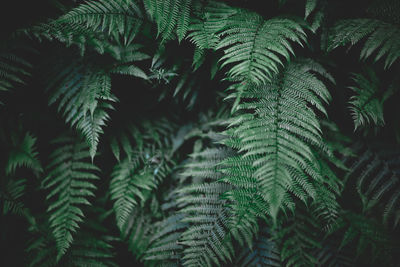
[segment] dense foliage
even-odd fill
[[[12,17],[0,25],[4,29],[0,46],[0,192],[1,266],[400,266],[399,222],[400,218],[400,89],[400,2],[393,0],[346,1],[310,0],[229,1],[215,0],[50,0],[38,4],[16,2],[2,11]]]

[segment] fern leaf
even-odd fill
[[[267,229],[263,229],[259,234],[258,238],[254,241],[254,245],[252,249],[247,248],[241,252],[237,259],[236,265],[239,267],[245,266],[252,267],[262,266],[271,267],[281,267],[280,254],[277,244],[272,240],[269,232]]]
[[[220,60],[222,61],[221,68],[227,65],[234,64],[226,74],[231,78],[243,81],[253,82],[257,85],[265,84],[270,81],[272,77],[279,72],[279,66],[284,64],[282,57],[288,60],[293,52],[291,41],[301,45],[307,39],[302,25],[294,20],[281,18],[274,18],[269,20],[265,20],[258,14],[242,11],[235,15],[230,17],[224,30],[220,33],[221,39],[216,49],[223,49],[225,54]]]
[[[143,22],[143,15],[138,5],[134,1],[122,0],[101,0],[99,1],[92,1],[86,2],[73,9],[56,21],[59,24],[73,24],[82,25],[87,28],[92,30],[94,32],[103,32],[115,35],[117,40],[121,37],[124,45],[129,45],[139,31]]]
[[[110,75],[102,71],[93,71],[91,67],[85,68],[74,64],[64,69],[51,80],[48,86],[48,91],[51,87],[53,91],[49,101],[49,105],[59,100],[58,111],[62,111],[65,121],[82,133],[83,133],[90,147],[90,153],[92,160],[95,156],[100,136],[109,118],[107,110],[113,109],[111,103],[117,100],[111,93],[111,79]]]
[[[9,179],[8,183],[6,184],[5,188],[0,191],[0,198],[3,200],[1,204],[4,208],[2,210],[4,215],[9,213],[13,214],[22,215],[25,213],[25,206],[23,202],[19,199],[24,195],[26,186],[26,179]]]
[[[349,248],[351,243],[355,249],[356,247],[356,257],[360,256],[367,251],[367,247],[371,249],[368,253],[372,253],[374,259],[380,253],[384,253],[390,249],[389,237],[384,227],[373,220],[364,216],[365,215],[358,214],[348,211],[347,211],[341,216],[341,220],[335,225],[331,232],[336,232],[340,231],[343,235],[339,249]]]
[[[248,100],[239,104],[239,110],[247,110],[252,113],[242,113],[231,119],[230,128],[226,133],[233,138],[226,144],[242,152],[244,158],[253,158],[254,176],[257,180],[258,187],[264,199],[268,204],[269,214],[275,219],[279,210],[284,207],[293,208],[290,193],[305,201],[309,198],[314,199],[316,195],[315,186],[319,181],[323,181],[316,158],[311,149],[312,146],[324,148],[320,127],[317,116],[307,105],[312,105],[318,110],[326,114],[324,106],[331,98],[323,82],[316,77],[315,73],[322,76],[329,77],[321,66],[309,60],[289,64],[282,75],[277,77],[269,84],[263,86],[253,87],[248,86],[241,96]],[[235,92],[228,97],[236,98],[238,93]]]
[[[201,50],[208,49],[215,49],[220,40],[218,32],[225,27],[228,21],[229,17],[237,13],[237,9],[231,7],[223,3],[212,1],[210,1],[199,11],[196,14],[197,16],[193,18],[190,24],[189,28],[189,32],[187,38],[193,43]]]
[[[302,209],[296,209],[296,213],[284,224],[282,224],[276,234],[276,238],[280,241],[279,243],[281,259],[285,266],[313,266],[317,263],[317,259],[313,254],[314,250],[321,247],[318,230],[319,230],[319,226],[316,221],[303,207]]]
[[[305,19],[307,19],[309,15],[313,12],[317,5],[318,1],[319,0],[306,0],[305,11]]]
[[[181,195],[178,199],[178,203],[182,206],[180,213],[184,214],[184,218],[182,222],[191,224],[187,230],[183,232],[179,243],[184,246],[182,260],[184,266],[210,266],[219,265],[223,262],[231,261],[233,250],[232,241],[229,234],[229,229],[227,224],[229,215],[229,210],[225,204],[226,200],[220,199],[220,195],[229,189],[228,185],[215,181],[223,174],[217,171],[220,167],[211,162],[219,161],[227,156],[227,150],[223,150],[211,149],[193,155],[194,161],[187,169],[183,175],[192,175],[198,183],[179,189]],[[204,179],[211,180],[211,182],[200,182]]]
[[[151,223],[151,217],[145,214],[138,209],[134,209],[128,217],[125,222],[122,226],[121,231],[121,236],[122,240],[128,243],[128,249],[135,255],[136,259],[140,260],[144,257],[147,250],[149,246],[151,235],[152,237],[154,227]]]
[[[360,59],[364,60],[372,56],[375,62],[386,55],[385,64],[385,68],[389,68],[400,56],[400,41],[398,37],[399,36],[400,30],[397,26],[374,19],[346,19],[338,22],[333,27],[329,37],[329,45],[328,50],[332,50],[339,46],[349,45],[350,47],[366,39],[362,47],[360,55]]]
[[[2,51],[0,53],[0,91],[8,91],[17,85],[25,84],[26,78],[30,76],[30,73],[32,66],[24,57],[20,55],[20,51],[6,47],[2,47]],[[4,104],[1,101],[0,104]]]
[[[190,225],[181,221],[185,218],[183,214],[175,214],[168,217],[164,220],[160,222],[155,226],[157,230],[150,240],[150,245],[146,252],[146,260],[156,261],[160,263],[162,262],[171,261],[176,262],[180,259],[183,247],[179,240],[183,231]]]
[[[47,210],[50,216],[49,220],[51,229],[56,241],[57,253],[57,261],[66,253],[73,240],[73,233],[77,231],[80,222],[82,222],[84,216],[81,205],[90,205],[88,198],[94,195],[93,191],[97,188],[92,182],[100,178],[94,172],[99,170],[96,166],[86,161],[90,156],[89,150],[86,144],[67,136],[54,140],[58,146],[50,156],[50,162],[47,167],[48,175],[42,182],[42,187],[48,191],[47,200],[52,200]]]
[[[376,125],[381,126],[384,124],[383,107],[384,102],[388,96],[392,93],[391,90],[387,90],[385,93],[381,92],[381,83],[375,72],[371,69],[367,69],[365,74],[353,74],[353,81],[358,85],[349,88],[357,94],[352,96],[349,102],[353,120],[354,121],[355,129],[359,127],[374,123]]]
[[[120,229],[122,228],[134,208],[138,203],[138,199],[145,200],[144,192],[145,190],[149,191],[156,187],[156,182],[152,173],[148,170],[140,170],[140,157],[136,156],[131,158],[127,158],[116,165],[111,175],[112,179],[110,185],[111,198],[114,202],[114,210],[116,214],[117,224]]]
[[[189,28],[190,15],[192,7],[192,0],[164,0],[166,1],[154,0],[156,1],[148,0],[144,1],[144,2],[147,9],[150,14],[150,17],[154,19],[157,24],[158,31],[157,35],[162,35],[162,42],[174,38],[174,33],[178,36],[179,43],[185,36]]]
[[[400,202],[400,183],[397,166],[398,152],[394,150],[383,147],[379,148],[365,147],[359,145],[354,148],[359,157],[348,164],[350,165],[350,170],[346,177],[357,179],[357,189],[363,203],[363,209],[366,211],[378,205],[382,205],[383,215],[383,220],[386,224],[391,218],[395,227],[400,219],[400,212],[399,208]]]
[[[5,171],[6,175],[11,175],[15,173],[16,168],[21,167],[26,167],[32,170],[37,173],[41,172],[42,170],[41,164],[38,159],[38,153],[35,147],[36,139],[33,135],[28,132],[21,141],[13,139],[14,143],[9,153],[8,160],[6,164]]]

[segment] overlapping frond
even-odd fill
[[[70,24],[76,24],[79,26],[83,26],[93,32],[102,32],[106,33],[112,37],[117,41],[120,41],[123,45],[127,45],[131,43],[139,31],[144,20],[142,11],[139,6],[135,1],[127,0],[101,0],[99,1],[88,1],[73,9],[55,21],[55,24],[67,25]]]
[[[395,226],[400,222],[400,188],[399,165],[399,152],[392,148],[378,148],[366,147],[359,144],[354,149],[359,158],[353,159],[348,163],[350,170],[347,176],[351,179],[357,179],[357,189],[362,201],[364,210],[368,210],[378,205],[382,205],[383,215],[383,221],[388,222],[390,218]]]
[[[47,167],[47,175],[42,182],[42,187],[48,191],[47,198],[49,202],[48,210],[50,226],[56,242],[57,252],[57,259],[60,259],[67,251],[73,240],[73,234],[79,229],[79,223],[83,221],[84,215],[82,211],[82,205],[90,205],[89,198],[95,195],[93,192],[96,188],[94,181],[100,178],[94,173],[100,170],[90,162],[90,153],[87,144],[74,137],[64,136],[53,141],[57,146],[50,157],[50,162]]]
[[[13,88],[14,86],[24,84],[27,77],[31,76],[30,72],[32,68],[31,62],[30,64],[27,59],[20,55],[19,50],[6,47],[2,47],[0,54],[0,91],[7,91]],[[1,102],[0,100],[0,104],[4,104]],[[13,51],[13,50],[17,50],[18,51]]]
[[[338,232],[342,233],[341,243],[339,247],[340,250],[348,248],[351,243],[352,247],[356,248],[355,255],[357,257],[361,256],[364,252],[372,253],[374,260],[380,254],[384,255],[391,249],[393,249],[389,241],[389,237],[384,227],[371,218],[368,218],[364,215],[348,211],[345,211],[342,215],[340,221],[332,228],[331,232]]]
[[[185,218],[184,214],[173,214],[155,225],[155,229],[157,229],[153,235],[150,239],[150,245],[146,252],[146,260],[152,261],[156,261],[158,264],[165,263],[168,261],[178,264],[182,255],[183,246],[179,240],[181,236],[183,231],[186,230],[189,224],[181,221]]]
[[[111,198],[114,202],[114,210],[116,214],[116,220],[119,227],[121,230],[134,208],[138,204],[138,200],[144,201],[145,199],[144,191],[150,191],[156,187],[156,181],[153,172],[148,168],[141,169],[141,159],[140,155],[134,156],[135,155],[126,158],[116,165],[111,175],[112,179],[110,185]]]
[[[179,42],[185,37],[187,32],[189,28],[190,17],[193,6],[192,0],[145,0],[144,3],[147,11],[152,19],[156,22],[158,31],[157,35],[162,35],[162,41],[173,39],[177,36]]]
[[[257,239],[255,240],[252,248],[245,248],[238,256],[236,260],[236,266],[241,267],[256,267],[260,266],[271,267],[278,267],[282,266],[280,258],[280,252],[278,247],[274,240],[272,240],[271,235],[267,228],[263,228],[258,235]]]
[[[5,171],[6,175],[11,175],[15,173],[16,168],[21,167],[25,167],[33,170],[36,174],[42,171],[41,163],[38,159],[38,153],[35,147],[36,139],[33,135],[28,132],[25,135],[22,140],[18,140],[17,136],[13,136],[12,145],[8,156],[8,160],[5,167]]]
[[[361,74],[353,74],[353,81],[358,85],[354,86],[351,86],[350,89],[355,92],[356,95],[352,96],[349,101],[351,113],[356,130],[359,127],[374,123],[373,124],[380,126],[384,125],[383,106],[384,102],[388,96],[392,92],[388,91],[385,93],[381,92],[381,83],[379,79],[374,71],[368,68],[365,75]]]
[[[281,225],[279,229],[276,233],[276,237],[279,242],[281,260],[284,266],[314,266],[317,264],[317,260],[314,254],[314,250],[321,247],[320,241],[319,226],[314,217],[302,208],[300,209],[296,209],[296,213],[285,223]]]
[[[329,36],[329,45],[328,50],[332,50],[340,46],[353,46],[358,43],[364,42],[361,50],[360,57],[363,60],[372,57],[375,62],[382,58],[386,57],[384,67],[389,68],[400,56],[400,29],[396,26],[379,20],[373,19],[359,18],[361,19],[346,19],[338,21],[333,27]]]
[[[187,166],[185,172],[181,175],[192,176],[195,183],[179,189],[180,196],[177,201],[182,207],[179,212],[185,215],[182,221],[190,224],[187,230],[183,232],[179,243],[183,245],[183,251],[182,262],[184,266],[210,266],[219,265],[223,262],[232,261],[233,247],[231,238],[229,234],[230,229],[227,226],[229,215],[229,211],[226,200],[221,199],[220,195],[228,190],[231,186],[216,181],[223,175],[218,171],[221,167],[217,164],[229,154],[228,150],[209,149],[194,154],[192,162]]]
[[[231,120],[230,128],[227,134],[233,138],[225,143],[243,153],[243,158],[251,158],[255,169],[254,176],[257,180],[262,197],[268,204],[269,214],[275,219],[280,209],[286,207],[293,209],[293,202],[291,194],[304,201],[310,198],[314,199],[316,195],[316,184],[323,180],[318,162],[312,151],[312,147],[324,148],[319,121],[315,111],[308,106],[314,106],[316,110],[326,114],[324,104],[329,102],[330,95],[324,84],[317,76],[330,77],[320,65],[310,60],[290,63],[283,74],[275,78],[271,83],[261,86],[249,86],[241,93],[242,99],[247,99],[238,105],[238,110],[250,111],[239,114]],[[238,93],[230,94],[232,98],[236,98]]]
[[[144,257],[149,245],[151,236],[153,235],[154,225],[151,224],[151,217],[143,212],[138,208],[133,210],[129,215],[121,227],[121,240],[128,244],[128,248],[135,256],[139,261]]]
[[[61,260],[57,261],[56,254],[57,256],[56,246],[48,228],[44,228],[45,224],[40,224],[40,228],[36,228],[36,226],[31,226],[31,233],[37,237],[29,242],[26,250],[30,256],[28,266],[33,267],[47,267],[60,266],[69,267],[82,266],[105,267],[117,267],[113,260],[114,254],[112,245],[110,243],[111,237],[106,235],[106,229],[100,222],[90,218],[83,224],[83,228],[77,234],[74,242],[71,247]]]
[[[166,176],[170,174],[174,163],[170,158],[172,138],[172,130],[175,126],[171,123],[165,125],[166,121],[162,119],[154,122],[145,121],[141,123],[140,127],[135,127],[132,125],[128,125],[127,130],[120,133],[118,137],[112,139],[111,146],[112,151],[118,162],[114,167],[111,177],[110,188],[111,198],[114,202],[114,210],[116,214],[117,225],[121,229],[135,208],[140,203],[144,203],[149,196],[149,193],[158,186]],[[121,148],[124,153],[121,153]]]
[[[56,67],[57,74],[51,80],[48,85],[48,89],[51,93],[49,100],[50,105],[58,101],[58,111],[61,112],[66,122],[74,127],[84,135],[90,147],[90,154],[93,160],[95,156],[101,133],[103,133],[103,129],[109,119],[108,111],[113,109],[112,103],[117,100],[111,92],[111,78],[109,74],[101,70],[97,70],[93,66],[89,67],[82,64],[73,63],[65,67],[62,71]]]
[[[258,14],[245,11],[240,11],[236,15],[230,16],[223,31],[220,33],[221,39],[215,49],[223,49],[225,54],[220,60],[222,61],[221,67],[231,65],[227,75],[229,77],[238,80],[255,83],[257,85],[264,85],[271,80],[273,76],[279,72],[279,67],[284,65],[285,61],[284,59],[288,60],[293,53],[292,42],[302,45],[306,38],[306,34],[304,30],[304,26],[298,21],[286,18],[274,18],[269,20],[265,20]]]
[[[197,48],[201,50],[208,49],[215,49],[220,40],[219,31],[225,27],[228,21],[228,18],[238,12],[238,10],[227,5],[223,3],[215,1],[209,1],[206,5],[199,10],[195,10],[195,16],[193,17],[189,27],[189,32],[187,36],[188,39],[195,44]]]

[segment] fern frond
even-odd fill
[[[179,42],[184,38],[189,28],[190,17],[192,6],[193,8],[192,0],[167,0],[163,1],[159,0],[145,0],[144,3],[147,10],[151,18],[156,22],[158,31],[157,36],[161,34],[162,36],[162,42],[170,39],[174,39],[176,34]]]
[[[355,265],[354,260],[354,256],[351,251],[339,250],[339,244],[334,240],[327,239],[322,242],[322,248],[316,250],[315,256],[318,262],[317,266],[322,267],[335,267],[339,266],[344,267],[350,267]]]
[[[48,209],[50,226],[56,242],[57,252],[57,261],[67,252],[73,240],[73,233],[77,231],[79,227],[79,223],[82,222],[84,215],[82,211],[82,205],[90,205],[88,198],[95,195],[93,192],[96,188],[93,181],[100,178],[94,173],[100,169],[87,161],[90,157],[90,153],[87,144],[72,137],[67,136],[58,138],[53,142],[58,145],[50,157],[50,162],[47,168],[48,175],[42,182],[42,187],[48,191],[46,200],[52,200],[49,205]]]
[[[181,221],[185,218],[184,214],[175,214],[168,217],[162,221],[155,226],[156,230],[154,235],[150,238],[150,245],[146,253],[146,260],[156,261],[161,264],[163,262],[169,261],[178,262],[182,255],[183,246],[179,240],[182,234],[182,231],[186,230],[189,224]]]
[[[0,91],[8,91],[17,85],[25,84],[26,78],[30,76],[30,72],[32,68],[31,63],[21,55],[17,49],[11,49],[7,47],[2,47],[2,51],[0,51]],[[4,104],[1,101],[0,104]]]
[[[14,175],[16,168],[21,167],[25,167],[31,169],[36,173],[42,172],[41,162],[38,159],[38,153],[35,147],[36,139],[38,139],[28,132],[27,132],[22,140],[12,140],[12,146],[8,156],[8,160],[5,167],[5,171],[6,175]]]
[[[73,243],[67,253],[58,262],[56,258],[57,255],[56,246],[50,232],[47,224],[43,223],[36,226],[31,226],[30,230],[36,238],[29,242],[26,250],[30,256],[29,263],[29,267],[37,267],[46,266],[44,267],[63,266],[67,267],[80,266],[107,267],[115,267],[117,266],[113,261],[114,254],[112,245],[110,243],[113,237],[106,235],[107,229],[101,224],[100,220],[96,222],[94,218],[90,218],[85,221],[82,226],[82,229],[77,233]]]
[[[215,181],[223,175],[218,170],[220,167],[215,164],[210,164],[208,160],[217,161],[226,157],[228,150],[209,149],[194,155],[192,166],[187,166],[186,175],[191,175],[196,183],[179,189],[180,196],[177,201],[182,207],[179,212],[185,215],[182,221],[190,224],[187,230],[183,232],[179,243],[184,246],[183,255],[181,260],[184,266],[210,266],[219,265],[223,262],[231,261],[233,252],[233,248],[232,241],[229,234],[229,229],[227,224],[229,216],[229,210],[226,204],[227,201],[220,198],[220,195],[228,190],[231,186]]]
[[[296,213],[288,219],[287,224],[282,224],[276,234],[276,237],[279,241],[281,260],[284,266],[314,266],[317,262],[317,260],[313,254],[314,250],[321,247],[319,235],[319,226],[314,218],[303,208],[299,209],[296,209]]]
[[[329,44],[328,51],[335,49],[336,47],[349,45],[351,47],[360,42],[364,42],[360,55],[360,59],[363,60],[373,56],[374,63],[385,56],[386,57],[384,67],[389,68],[400,56],[400,34],[400,30],[397,26],[375,19],[345,19],[336,23],[332,29],[329,38]]]
[[[307,19],[309,15],[313,12],[317,5],[318,1],[319,0],[306,0],[305,11],[305,19]]]
[[[124,223],[121,227],[121,237],[122,241],[127,242],[129,250],[135,255],[136,259],[141,260],[145,257],[145,254],[149,246],[151,236],[153,235],[154,225],[151,224],[151,217],[146,214],[139,209],[133,209]]]
[[[275,74],[279,73],[279,66],[284,64],[284,57],[287,61],[293,53],[292,42],[302,45],[306,38],[306,34],[304,31],[304,26],[295,20],[283,18],[274,18],[269,20],[265,20],[258,14],[245,11],[241,11],[229,18],[224,30],[220,33],[221,39],[216,49],[223,49],[225,54],[220,60],[222,61],[221,68],[227,65],[233,65],[228,72],[227,76],[234,79],[248,82],[252,82],[257,85],[265,85]]]
[[[138,203],[138,199],[145,200],[144,191],[149,191],[156,187],[156,181],[154,175],[150,170],[140,169],[141,161],[139,156],[132,156],[134,157],[127,158],[116,165],[111,175],[112,179],[110,185],[111,200],[115,201],[114,204],[114,210],[116,214],[117,225],[121,229],[134,209],[134,208]]]
[[[358,85],[349,87],[352,90],[357,94],[353,96],[349,100],[350,108],[351,112],[354,123],[356,129],[359,127],[374,123],[373,124],[380,126],[384,125],[383,107],[384,101],[386,97],[381,91],[381,84],[379,79],[374,71],[370,69],[367,69],[365,75],[361,74],[353,74],[353,81]]]
[[[9,213],[13,214],[22,215],[25,213],[25,206],[23,202],[19,199],[24,195],[26,186],[26,179],[9,179],[9,180],[4,189],[1,189],[0,194],[0,199],[3,200],[1,204],[3,206],[2,210],[4,215]]]
[[[144,20],[142,11],[134,1],[122,0],[101,0],[99,1],[89,1],[82,4],[68,12],[68,13],[57,19],[55,23],[63,25],[74,24],[81,25],[94,32],[103,32],[113,37],[117,41],[121,40],[124,45],[129,45],[133,40],[141,28]]]
[[[243,153],[243,158],[253,159],[252,165],[255,169],[253,176],[257,179],[258,187],[264,200],[268,203],[269,214],[275,219],[279,210],[285,207],[293,209],[293,202],[291,194],[306,202],[308,198],[314,199],[316,195],[315,185],[323,180],[317,160],[311,149],[313,147],[324,148],[320,126],[317,116],[308,105],[312,105],[318,110],[325,114],[324,102],[326,103],[330,100],[330,96],[324,84],[317,76],[329,77],[321,66],[310,60],[290,63],[281,76],[277,76],[271,83],[263,86],[253,87],[249,86],[241,94],[246,101],[238,105],[239,110],[246,110],[250,113],[242,113],[231,119],[230,129],[226,133],[233,138],[224,143]],[[228,97],[236,98],[239,93],[235,92]]]
[[[368,253],[372,253],[374,259],[380,253],[386,253],[391,247],[387,233],[383,226],[373,220],[364,216],[364,215],[354,213],[349,211],[345,211],[341,218],[332,230],[331,233],[340,231],[343,235],[339,249],[342,249],[352,247],[356,248],[356,257],[361,256],[368,248]]]
[[[47,90],[52,89],[52,93],[49,100],[49,105],[58,101],[58,111],[62,113],[67,123],[74,127],[84,135],[90,147],[90,153],[92,160],[96,153],[100,137],[109,118],[107,111],[113,109],[111,103],[118,100],[111,94],[111,78],[109,74],[103,71],[97,71],[90,67],[84,67],[80,65],[73,64],[63,69],[65,70],[55,75],[50,82]]]
[[[277,245],[271,238],[271,236],[267,228],[264,228],[259,234],[257,238],[254,242],[253,248],[246,248],[241,252],[236,260],[236,266],[241,267],[246,267],[244,266],[253,267],[261,266],[272,267],[281,267],[280,253]]]
[[[398,173],[398,151],[390,149],[359,146],[354,148],[359,157],[353,161],[350,166],[350,170],[347,175],[347,177],[357,179],[357,190],[362,200],[364,212],[378,205],[382,205],[383,215],[383,220],[386,224],[391,218],[395,227],[400,222],[400,179]]]
[[[215,49],[220,40],[220,36],[218,34],[219,31],[225,27],[228,21],[229,17],[237,13],[238,10],[227,5],[223,3],[214,1],[209,1],[206,5],[196,12],[196,16],[192,20],[189,27],[189,32],[187,37],[191,42],[195,44],[197,48],[201,50],[208,49]]]

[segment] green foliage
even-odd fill
[[[247,266],[251,267],[256,266],[260,266],[277,267],[282,266],[280,259],[280,253],[276,244],[271,238],[270,234],[267,229],[263,229],[259,234],[258,238],[254,242],[254,248],[248,248],[242,251],[242,253],[238,256],[236,266]]]
[[[309,197],[314,199],[316,194],[315,184],[323,180],[316,158],[312,151],[312,146],[323,148],[323,143],[320,126],[316,114],[306,105],[312,105],[321,112],[327,114],[323,104],[330,100],[330,95],[322,81],[317,78],[313,72],[327,78],[331,78],[320,65],[310,60],[290,63],[281,77],[277,76],[269,85],[261,86],[247,87],[240,97],[250,100],[238,105],[238,109],[252,112],[250,113],[242,113],[233,118],[230,124],[231,128],[228,132],[233,138],[226,143],[242,152],[244,158],[250,157],[255,169],[253,174],[257,181],[257,186],[268,206],[269,215],[276,219],[279,210],[284,207],[294,209],[291,194],[306,202]],[[232,93],[230,97],[236,97],[236,93]]]
[[[47,166],[47,175],[42,182],[42,187],[48,191],[46,199],[50,202],[48,209],[50,226],[55,239],[57,250],[57,260],[59,260],[66,252],[73,241],[73,233],[77,231],[79,223],[83,221],[82,205],[90,205],[88,198],[94,196],[94,191],[96,188],[93,181],[100,178],[94,173],[100,169],[89,162],[90,154],[87,144],[74,137],[64,136],[53,141],[58,147],[54,150],[50,156],[50,162]]]
[[[21,85],[25,83],[26,78],[30,76],[30,72],[33,65],[27,61],[22,55],[20,55],[23,50],[19,45],[14,43],[8,46],[4,45],[1,45],[0,50],[0,91],[7,91],[18,85]],[[0,105],[3,104],[0,100]]]
[[[7,30],[0,42],[0,182],[0,245],[2,260],[10,266],[261,266],[397,266],[400,259],[398,234],[400,217],[399,160],[398,144],[400,139],[399,109],[399,3],[395,0],[356,1],[355,7],[348,1],[306,0],[251,1],[193,0],[65,0],[47,2],[54,9],[37,11],[21,4],[14,9],[30,11],[1,25]],[[5,12],[13,17],[13,9],[6,8]],[[340,47],[353,48],[351,53]]]
[[[372,123],[381,127],[384,123],[383,108],[384,101],[393,93],[393,88],[389,88],[386,92],[382,93],[381,90],[381,85],[378,77],[374,71],[370,69],[366,70],[366,75],[360,74],[353,74],[353,81],[358,85],[349,88],[357,94],[352,97],[349,102],[353,120],[356,129],[361,126],[364,126]]]
[[[329,36],[329,50],[335,49],[336,47],[348,45],[353,46],[356,44],[365,40],[361,50],[360,57],[363,60],[373,56],[374,63],[385,56],[385,69],[390,67],[399,57],[400,40],[398,38],[400,30],[397,26],[375,19],[358,18],[360,19],[346,19],[337,22],[333,28]]]
[[[268,20],[264,20],[259,14],[242,11],[228,18],[227,22],[220,34],[221,39],[216,48],[224,50],[224,55],[221,59],[223,62],[220,67],[230,64],[234,64],[228,72],[228,77],[248,82],[252,82],[258,85],[267,84],[275,74],[279,73],[279,66],[285,64],[281,57],[290,60],[290,54],[294,54],[290,41],[301,44],[306,40],[306,34],[301,23],[291,19],[281,18],[275,18]]]
[[[357,179],[356,187],[362,202],[364,211],[368,211],[378,205],[382,206],[383,216],[383,220],[386,224],[391,218],[391,222],[396,226],[398,225],[400,218],[400,212],[399,208],[400,200],[400,196],[398,168],[398,152],[395,150],[383,147],[365,146],[359,144],[354,149],[359,157],[352,161],[348,175],[349,179]]]
[[[157,36],[161,34],[162,36],[162,42],[163,42],[169,39],[175,39],[175,36],[177,36],[180,43],[185,36],[189,28],[190,17],[191,13],[191,9],[193,5],[192,0],[168,0],[164,1],[158,0],[145,0],[144,3],[147,11],[152,19],[156,22],[158,31]]]
[[[229,217],[229,210],[225,204],[226,200],[221,199],[219,196],[230,188],[225,184],[217,181],[223,174],[217,170],[221,168],[217,164],[227,156],[228,151],[215,149],[193,154],[193,161],[187,165],[185,172],[181,175],[192,176],[194,184],[184,187],[179,190],[180,196],[177,202],[182,204],[180,211],[184,216],[182,221],[190,224],[187,230],[182,233],[180,244],[184,245],[182,260],[184,266],[208,266],[219,265],[223,262],[230,261],[233,253],[233,247],[230,240],[229,231],[230,230],[227,226],[227,221]]]
[[[55,23],[61,25],[75,24],[78,26],[87,28],[97,32],[104,32],[111,36],[115,41],[119,41],[124,45],[129,45],[133,40],[139,31],[144,20],[142,11],[137,4],[133,1],[124,0],[120,1],[112,0],[113,1],[103,0],[102,1],[90,2],[86,2],[73,9],[58,19]]]

